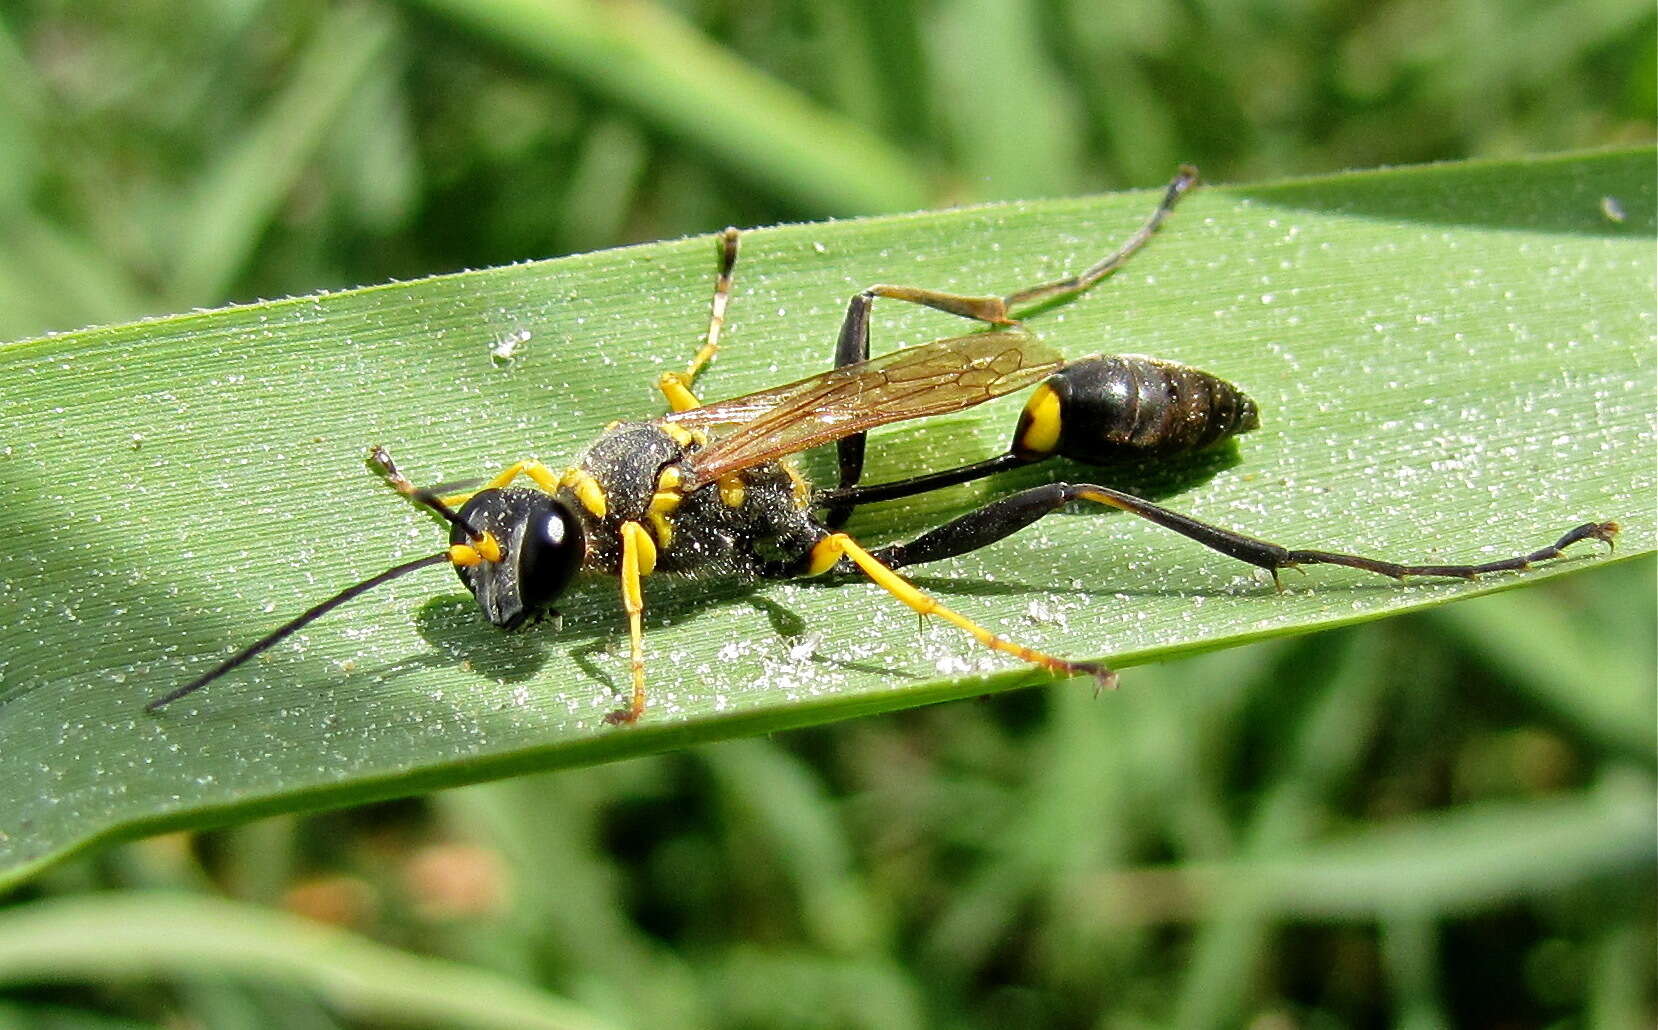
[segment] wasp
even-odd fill
[[[1099,467],[1136,459],[1166,459],[1212,447],[1259,425],[1258,406],[1237,386],[1193,367],[1148,357],[1100,354],[1068,361],[1024,328],[1016,313],[1074,297],[1113,273],[1147,243],[1199,177],[1188,165],[1168,184],[1154,212],[1118,249],[1078,274],[1001,296],[967,296],[908,286],[872,285],[852,297],[835,348],[835,368],[793,383],[706,405],[693,392],[696,378],[717,351],[732,288],[740,234],[733,227],[718,236],[720,259],[707,333],[686,370],[667,372],[657,383],[671,410],[653,420],[615,422],[561,474],[534,460],[517,461],[472,492],[448,496],[414,486],[381,447],[369,461],[394,489],[449,523],[447,549],[386,570],[319,603],[193,681],[149,702],[150,712],[198,690],[350,599],[419,568],[451,565],[490,623],[507,630],[556,614],[555,603],[578,575],[600,575],[618,580],[630,638],[631,698],[605,721],[631,725],[645,712],[644,584],[652,575],[733,576],[753,580],[859,573],[915,612],[944,619],[989,648],[1057,675],[1084,674],[1109,687],[1116,675],[1102,663],[1062,658],[1006,639],[916,587],[898,570],[982,549],[1077,501],[1126,511],[1270,573],[1303,565],[1341,565],[1390,577],[1476,577],[1558,558],[1570,544],[1591,538],[1612,545],[1617,523],[1587,522],[1531,554],[1477,564],[1409,564],[1338,552],[1290,548],[1210,524],[1101,484],[1055,482],[1006,495],[905,542],[869,548],[841,529],[857,506],[931,491],[1057,456]],[[867,433],[878,426],[965,409],[1033,385],[1006,451],[984,461],[880,484],[861,483]],[[987,330],[870,357],[870,310],[879,298],[921,305],[985,324]],[[840,482],[832,488],[813,488],[791,460],[802,451],[834,443]]]

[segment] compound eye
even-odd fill
[[[585,541],[581,521],[558,501],[547,498],[527,518],[519,551],[518,580],[526,609],[538,610],[550,605],[566,588],[579,570],[585,555]]]

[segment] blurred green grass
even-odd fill
[[[1654,567],[1648,560],[1383,624],[1241,649],[1136,672],[1135,688],[1096,702],[1078,691],[1038,691],[317,817],[125,847],[51,871],[0,912],[47,926],[32,903],[146,888],[218,894],[339,924],[377,947],[438,955],[620,1026],[1653,1025]],[[1600,0],[1253,4],[978,0],[651,4],[432,0],[413,5],[23,1],[0,14],[0,339],[240,300],[376,282],[716,228],[1156,183],[1181,159],[1234,181],[1365,166],[1652,140],[1658,63],[1652,5]],[[138,951],[49,980],[1,972],[0,1025],[360,1026],[387,1023],[270,966],[230,976],[207,938],[193,973]],[[1632,684],[1647,710],[1602,712],[1585,702],[1599,683]],[[456,1015],[409,1007],[404,1019],[458,1026]]]

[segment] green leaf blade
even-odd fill
[[[917,635],[914,616],[868,584],[647,582],[651,709],[640,727],[618,732],[600,723],[626,685],[626,645],[614,583],[591,580],[567,599],[565,628],[504,635],[481,623],[454,578],[434,569],[367,596],[155,719],[140,708],[324,595],[443,544],[442,534],[362,470],[365,447],[384,443],[420,483],[474,478],[525,456],[566,463],[612,419],[656,414],[655,376],[686,361],[705,320],[715,252],[703,238],[75,333],[0,347],[0,503],[12,516],[0,563],[0,883],[99,839],[379,797],[980,693],[1035,679],[943,625]],[[1653,151],[1646,149],[1553,159],[1413,169],[1193,194],[1146,252],[1092,294],[1030,320],[1031,328],[1068,354],[1123,350],[1183,360],[1236,382],[1262,405],[1263,427],[1181,481],[1151,469],[1128,474],[1176,509],[1279,542],[1414,560],[1481,561],[1536,549],[1579,521],[1618,518],[1626,526],[1615,561],[1654,549]],[[1312,569],[1278,597],[1248,569],[1124,515],[1061,514],[998,546],[916,572],[916,580],[952,606],[1017,641],[1072,657],[1108,656],[1118,665],[1379,617],[1605,564],[1591,546],[1525,574],[1402,585],[1342,569]],[[826,366],[846,297],[871,281],[996,293],[1076,270],[1115,245],[1150,209],[1143,193],[771,229],[746,234],[724,349],[700,387],[712,399],[791,380]],[[1018,399],[891,429],[871,439],[871,482],[983,457],[1004,448]],[[1037,469],[859,513],[850,529],[874,543],[912,533],[1016,485],[1103,472]],[[879,350],[961,332],[959,320],[897,306],[876,309]],[[513,361],[492,361],[491,347],[516,340]],[[1616,196],[1625,221],[1607,219],[1600,197]]]

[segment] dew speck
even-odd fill
[[[934,660],[934,668],[940,675],[949,676],[958,676],[970,673],[975,671],[973,664],[960,655],[945,655]]]
[[[817,654],[821,643],[821,634],[807,634],[788,643],[787,653],[790,661],[797,663],[807,662]]]
[[[1057,610],[1045,600],[1038,598],[1030,601],[1027,605],[1025,615],[1028,620],[1039,625],[1052,625],[1064,628],[1068,626],[1068,619],[1064,612]]]

